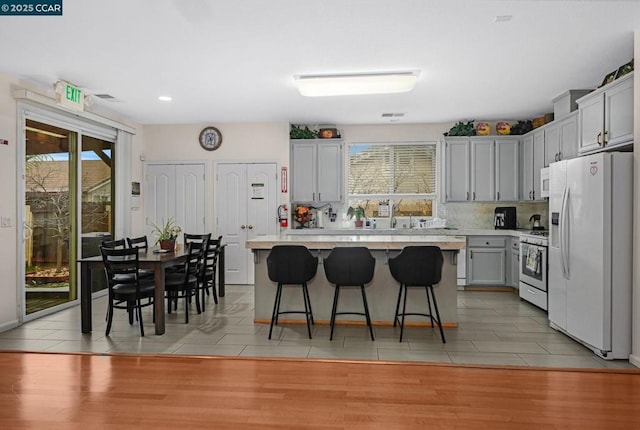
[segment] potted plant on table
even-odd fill
[[[153,223],[149,223],[153,227],[153,231],[156,235],[157,239],[155,243],[160,245],[160,249],[167,250],[171,250],[175,249],[175,241],[178,235],[181,231],[181,228],[175,224],[175,220],[173,218],[169,218],[165,223],[162,219],[162,223],[158,225]]]
[[[356,218],[355,225],[356,228],[362,228],[364,221],[363,223],[363,218],[366,218],[365,213],[365,209],[361,206],[359,205],[354,207],[352,206],[349,207],[347,213],[347,214],[351,220],[354,216]]]

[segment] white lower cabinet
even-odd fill
[[[506,283],[506,237],[502,236],[467,236],[467,285],[497,285],[504,286]]]

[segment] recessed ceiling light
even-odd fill
[[[171,101],[172,99],[172,97],[168,96],[160,96],[157,98],[161,101]]]
[[[511,21],[512,17],[512,15],[503,15],[499,16],[496,16],[494,19],[494,23],[508,22]]]
[[[361,73],[347,74],[325,75],[298,75],[294,76],[294,82],[301,95],[311,97],[326,96],[349,95],[374,94],[397,93],[410,91],[414,88],[420,71],[404,71],[401,72]]]

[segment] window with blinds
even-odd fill
[[[436,169],[437,163],[435,142],[417,142],[415,143],[353,144],[349,145],[349,179],[348,186],[350,205],[356,204],[372,208],[376,208],[379,202],[388,202],[394,205],[394,214],[432,216],[432,202],[436,200]],[[376,216],[375,210],[366,216]]]

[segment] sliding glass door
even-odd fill
[[[97,255],[99,242],[113,231],[113,183],[112,142],[84,135],[64,127],[26,119],[25,124],[25,159],[24,212],[25,236],[24,245],[25,267],[24,292],[24,312],[26,316],[48,313],[53,309],[64,306],[78,299],[78,279],[75,261],[81,256]],[[99,282],[93,287],[97,289],[104,288],[104,283]]]

